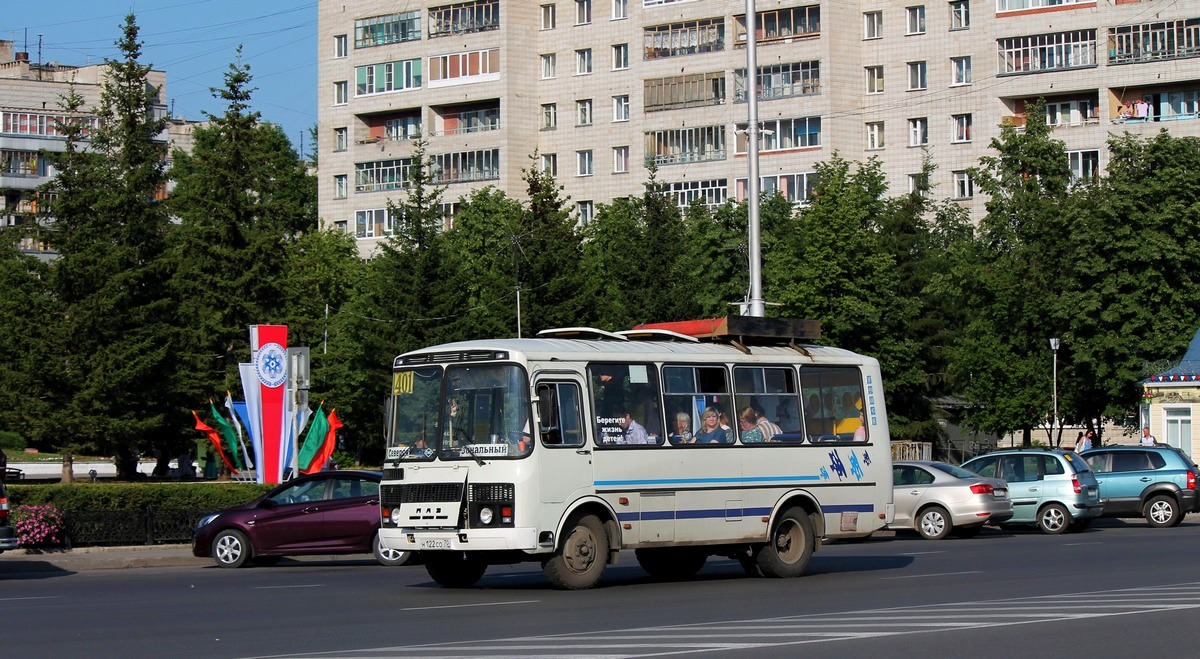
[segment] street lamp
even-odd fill
[[[1055,444],[1053,435],[1055,426],[1058,420],[1057,389],[1057,352],[1061,341],[1058,337],[1049,339],[1053,357],[1053,415],[1051,423],[1051,430],[1050,445],[1054,446]]]

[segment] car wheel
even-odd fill
[[[1063,505],[1056,503],[1051,503],[1042,508],[1038,515],[1037,522],[1038,527],[1043,533],[1051,535],[1061,534],[1067,531],[1072,520],[1068,511]]]
[[[263,567],[268,567],[276,565],[282,560],[282,556],[256,556],[251,560],[255,565]]]
[[[407,564],[410,560],[413,552],[407,551],[389,549],[383,546],[382,541],[377,532],[373,544],[373,554],[378,563],[385,566],[399,566]]]
[[[983,525],[975,525],[968,527],[957,527],[953,529],[953,533],[957,538],[964,539],[968,539],[973,538],[979,535],[983,528]]]
[[[807,512],[799,507],[793,507],[782,513],[771,532],[767,544],[757,550],[756,562],[763,575],[772,578],[794,578],[803,574],[815,548],[816,539]]]
[[[1173,497],[1163,495],[1159,495],[1150,499],[1146,504],[1144,510],[1145,517],[1151,526],[1157,528],[1164,528],[1174,526],[1180,516],[1179,506]]]
[[[578,520],[566,533],[558,549],[551,558],[543,564],[543,572],[552,585],[559,589],[577,590],[590,588],[598,581],[607,564],[608,554],[608,542],[607,535],[599,519],[593,515],[585,515]]]
[[[247,537],[240,531],[233,529],[229,529],[219,532],[213,542],[211,553],[218,566],[225,568],[240,568],[251,558],[252,550]]]
[[[919,515],[917,529],[923,538],[930,540],[940,540],[950,533],[952,526],[947,510],[939,506],[930,506],[922,511]]]

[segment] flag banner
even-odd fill
[[[283,325],[253,325],[251,331],[252,361],[257,380],[261,404],[262,450],[259,472],[266,484],[277,484],[281,482],[285,471],[286,447],[291,434],[286,401],[288,373],[287,338],[287,327]]]
[[[235,407],[235,403],[232,399],[231,392],[227,391],[227,397],[225,400],[225,406],[228,410],[236,431],[238,442],[248,468],[253,468],[253,464],[251,461],[251,456],[247,450],[244,438],[244,434],[242,424],[239,420],[239,413]],[[245,406],[243,402],[240,406],[244,409]]]
[[[233,467],[222,449],[220,439],[217,432],[213,428],[202,422],[196,411],[192,410],[196,421],[195,429],[202,432],[207,435],[225,464],[233,471]]]
[[[254,456],[254,462],[257,468],[256,481],[261,484],[265,482],[263,464],[262,414],[259,387],[252,363],[239,363],[239,370],[243,386],[245,412],[243,419],[247,431],[251,438]]]
[[[314,456],[310,470],[303,473],[312,473],[321,470],[327,462],[332,453],[336,447],[336,433],[343,425],[336,415],[336,409],[331,409],[327,419],[327,424],[328,428],[325,440],[316,456]]]
[[[321,404],[314,415],[299,454],[297,463],[300,471],[305,474],[320,470],[323,463],[316,463],[316,469],[312,469],[315,457],[322,447],[329,428],[329,424]]]
[[[236,467],[235,472],[244,468],[238,449],[236,433],[229,423],[217,409],[214,402],[210,399],[210,410],[216,422],[218,430],[223,440],[228,453],[232,458],[232,462]]]

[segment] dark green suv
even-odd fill
[[[1107,517],[1144,517],[1151,526],[1161,528],[1179,525],[1186,513],[1200,510],[1200,495],[1197,488],[1197,478],[1200,470],[1185,453],[1176,448],[1163,445],[1147,446],[1107,446],[1085,451],[1081,455],[1095,474],[1104,506],[1103,515]]]

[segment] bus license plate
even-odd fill
[[[423,539],[418,543],[421,550],[447,550],[451,549],[451,541],[448,539]]]

